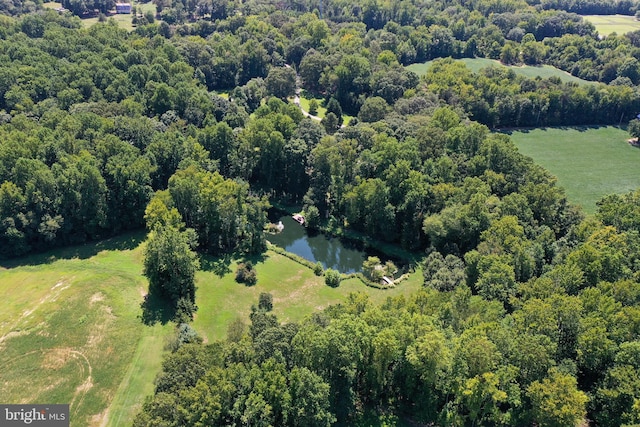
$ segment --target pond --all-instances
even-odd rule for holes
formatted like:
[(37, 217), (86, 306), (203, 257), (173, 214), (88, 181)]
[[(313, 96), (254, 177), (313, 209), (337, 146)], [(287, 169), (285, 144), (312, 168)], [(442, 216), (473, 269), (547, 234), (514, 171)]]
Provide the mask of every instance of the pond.
[(266, 239), (272, 243), (288, 251), (313, 262), (320, 262), (325, 269), (330, 268), (337, 270), (342, 273), (351, 273), (361, 271), (362, 263), (369, 254), (348, 242), (319, 233), (311, 235), (307, 233), (306, 228), (295, 221), (292, 216), (270, 217), (274, 223), (282, 222), (284, 229), (279, 234), (268, 234)]

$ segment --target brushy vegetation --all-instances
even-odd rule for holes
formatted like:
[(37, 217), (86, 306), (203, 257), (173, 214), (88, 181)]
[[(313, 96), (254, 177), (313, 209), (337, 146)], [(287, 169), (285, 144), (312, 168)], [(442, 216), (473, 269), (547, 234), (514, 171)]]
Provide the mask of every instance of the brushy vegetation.
[(240, 283), (243, 283), (249, 286), (254, 286), (257, 282), (257, 277), (256, 272), (251, 261), (247, 261), (238, 265), (236, 272), (235, 280)]
[[(308, 268), (313, 270), (316, 275), (321, 276), (322, 274), (322, 265), (318, 262), (315, 263), (300, 256), (296, 254), (287, 251), (279, 246), (268, 243), (269, 249), (294, 261)], [(318, 265), (321, 267), (318, 270)], [(317, 273), (320, 272), (320, 274)]]

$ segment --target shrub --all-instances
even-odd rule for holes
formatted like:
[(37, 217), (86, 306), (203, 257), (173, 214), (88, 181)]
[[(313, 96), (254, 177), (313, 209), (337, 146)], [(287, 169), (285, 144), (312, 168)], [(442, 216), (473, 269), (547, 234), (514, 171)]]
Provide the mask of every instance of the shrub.
[(338, 287), (340, 283), (341, 279), (341, 276), (339, 272), (333, 269), (327, 269), (324, 274), (325, 276), (325, 283), (329, 286), (334, 287)]
[(244, 283), (247, 285), (252, 286), (256, 284), (257, 280), (256, 272), (251, 262), (247, 261), (246, 263), (239, 263), (236, 273), (235, 280), (240, 283)]
[(362, 267), (364, 276), (371, 281), (375, 282), (379, 282), (384, 274), (382, 268), (381, 262), (379, 258), (374, 256), (369, 256), (364, 262)]
[(310, 229), (317, 230), (320, 226), (320, 214), (318, 209), (315, 205), (311, 205), (305, 208), (305, 212), (306, 216), (305, 217), (305, 226)]
[(269, 293), (260, 293), (259, 298), (258, 308), (263, 311), (267, 312), (272, 311), (273, 307), (273, 298), (271, 294)]
[(319, 105), (318, 101), (315, 99), (311, 99), (309, 103), (309, 114), (316, 116), (314, 115), (316, 115), (318, 111)]
[(322, 276), (324, 271), (322, 264), (319, 262), (317, 262), (314, 267), (313, 270), (314, 274), (317, 276)]
[(173, 334), (168, 337), (165, 343), (165, 349), (174, 352), (178, 350), (183, 344), (196, 343), (202, 343), (203, 340), (193, 328), (187, 323), (178, 323)]

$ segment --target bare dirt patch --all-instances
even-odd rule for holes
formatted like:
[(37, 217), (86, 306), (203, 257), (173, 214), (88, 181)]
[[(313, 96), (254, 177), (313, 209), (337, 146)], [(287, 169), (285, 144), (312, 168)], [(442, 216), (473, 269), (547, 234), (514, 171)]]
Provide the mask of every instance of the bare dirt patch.
[(104, 294), (100, 292), (97, 292), (91, 296), (89, 303), (92, 305), (97, 302), (103, 301), (105, 298)]
[(91, 329), (91, 332), (88, 337), (86, 347), (89, 348), (96, 348), (103, 341), (105, 337), (108, 333), (111, 325), (114, 321), (115, 317), (112, 312), (112, 307), (106, 305), (102, 307), (102, 314), (99, 319), (94, 325)]
[[(81, 359), (79, 363), (80, 363), (82, 371), (82, 376), (85, 377), (85, 381), (77, 387), (73, 398), (70, 403), (70, 407), (73, 411), (74, 415), (77, 414), (88, 391), (93, 387), (92, 374), (92, 367), (88, 359), (85, 354), (79, 351), (72, 350), (71, 351), (75, 359)], [(86, 363), (86, 369), (84, 368)]]
[(105, 426), (108, 419), (107, 416), (109, 412), (109, 407), (102, 412), (94, 415), (90, 417), (89, 422), (89, 426), (93, 427), (94, 426)]
[(50, 370), (57, 370), (63, 367), (72, 357), (72, 348), (54, 348), (45, 353), (41, 366), (43, 369)]

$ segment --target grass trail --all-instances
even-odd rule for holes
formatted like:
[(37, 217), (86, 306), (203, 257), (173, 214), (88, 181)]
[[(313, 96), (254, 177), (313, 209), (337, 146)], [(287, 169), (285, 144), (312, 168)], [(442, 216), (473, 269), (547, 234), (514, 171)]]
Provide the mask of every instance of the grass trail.
[(126, 374), (118, 389), (112, 402), (107, 415), (100, 426), (117, 427), (129, 424), (140, 410), (146, 396), (154, 394), (154, 378), (160, 370), (164, 353), (163, 349), (169, 327), (160, 325), (156, 325), (145, 329), (143, 335), (139, 341), (137, 347)]

